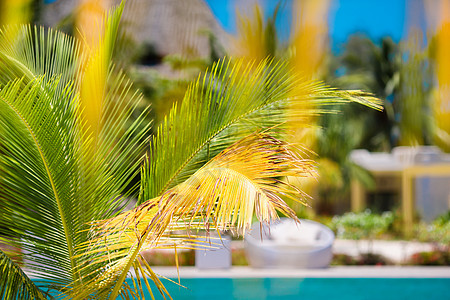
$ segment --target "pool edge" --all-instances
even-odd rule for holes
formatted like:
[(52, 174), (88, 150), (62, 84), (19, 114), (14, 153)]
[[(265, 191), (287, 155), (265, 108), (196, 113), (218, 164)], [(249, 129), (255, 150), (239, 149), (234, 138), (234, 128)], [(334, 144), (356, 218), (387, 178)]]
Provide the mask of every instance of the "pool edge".
[[(193, 267), (180, 267), (179, 274), (181, 278), (206, 278), (210, 277), (217, 278), (450, 278), (450, 267), (432, 266), (421, 267), (415, 266), (337, 266), (324, 269), (261, 269), (246, 267), (233, 267), (229, 269), (219, 269), (203, 270)], [(176, 278), (178, 274), (175, 267), (152, 267), (155, 273), (165, 277)]]

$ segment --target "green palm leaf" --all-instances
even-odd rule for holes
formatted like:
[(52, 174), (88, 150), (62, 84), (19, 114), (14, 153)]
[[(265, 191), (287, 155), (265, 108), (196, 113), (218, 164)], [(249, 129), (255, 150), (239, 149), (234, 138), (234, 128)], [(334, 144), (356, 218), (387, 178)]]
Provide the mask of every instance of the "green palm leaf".
[(24, 273), (5, 253), (0, 250), (0, 297), (3, 299), (45, 299), (42, 293), (39, 289)]
[[(126, 197), (131, 191), (124, 191), (138, 172), (146, 145), (150, 124), (144, 122), (144, 114), (134, 120), (129, 120), (142, 97), (134, 91), (124, 74), (108, 66), (103, 96), (100, 100), (99, 126), (95, 136), (87, 129), (79, 94), (83, 74), (77, 71), (80, 54), (78, 41), (56, 32), (22, 27), (13, 45), (0, 43), (0, 70), (5, 71), (0, 77), (0, 188), (0, 199), (2, 207), (0, 214), (0, 226), (13, 233), (10, 242), (20, 245), (28, 262), (26, 266), (34, 277), (51, 281), (54, 289), (66, 295), (71, 293), (69, 287), (83, 275), (92, 272), (89, 263), (76, 255), (77, 246), (89, 240), (88, 222), (112, 216), (121, 203), (120, 199)], [(102, 46), (107, 49), (101, 53), (108, 64), (113, 45), (112, 41), (121, 10), (117, 10), (105, 20), (105, 27), (109, 28)]]
[[(53, 261), (58, 263), (59, 268), (49, 270), (52, 278), (65, 285), (73, 279), (71, 269), (75, 269), (76, 263), (72, 258), (73, 254), (74, 221), (71, 212), (74, 208), (70, 198), (65, 196), (75, 193), (76, 186), (75, 177), (77, 173), (73, 160), (79, 150), (77, 131), (74, 127), (76, 109), (65, 110), (66, 102), (70, 97), (54, 97), (58, 81), (50, 82), (44, 85), (46, 93), (41, 93), (41, 80), (31, 81), (23, 87), (23, 81), (19, 80), (8, 84), (0, 92), (0, 105), (1, 115), (0, 132), (3, 137), (0, 162), (5, 175), (2, 179), (3, 193), (5, 210), (2, 214), (2, 225), (18, 233), (16, 239), (20, 243), (19, 237), (27, 239), (29, 243), (22, 243), (24, 250), (43, 255), (33, 267), (39, 269), (39, 264), (53, 265)], [(57, 109), (66, 113), (59, 115), (52, 113)], [(58, 145), (66, 145), (65, 149)], [(71, 91), (67, 90), (69, 96)]]
[[(72, 81), (76, 77), (77, 65), (82, 56), (79, 45), (76, 40), (60, 32), (55, 31), (51, 29), (45, 30), (42, 26), (41, 28), (29, 26), (13, 26), (0, 29), (0, 47), (0, 84), (2, 85), (18, 78), (24, 78), (24, 84), (43, 75), (47, 75), (41, 79), (45, 82), (56, 76), (60, 76), (60, 92), (68, 82)], [(15, 39), (7, 43), (7, 38), (11, 32), (15, 32)]]

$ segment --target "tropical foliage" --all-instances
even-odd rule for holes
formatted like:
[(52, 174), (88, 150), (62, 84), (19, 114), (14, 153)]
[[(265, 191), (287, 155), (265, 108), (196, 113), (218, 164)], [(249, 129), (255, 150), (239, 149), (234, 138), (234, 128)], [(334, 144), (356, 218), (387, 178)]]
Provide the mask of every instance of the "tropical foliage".
[[(52, 281), (52, 289), (61, 291), (82, 274), (80, 270), (83, 264), (75, 255), (77, 245), (89, 238), (89, 232), (85, 230), (87, 222), (111, 215), (120, 203), (118, 198), (126, 196), (123, 192), (124, 187), (139, 169), (140, 162), (139, 157), (143, 151), (149, 124), (139, 131), (135, 129), (141, 124), (142, 117), (129, 126), (129, 115), (139, 100), (139, 96), (128, 93), (129, 85), (124, 77), (110, 68), (108, 72), (109, 81), (101, 98), (92, 99), (88, 106), (101, 107), (94, 132), (87, 122), (86, 112), (80, 100), (81, 85), (87, 88), (99, 82), (86, 80), (87, 73), (92, 78), (98, 56), (89, 57), (90, 66), (83, 70), (81, 62), (86, 58), (81, 50), (81, 44), (74, 39), (54, 31), (24, 26), (1, 29), (0, 38), (3, 42), (12, 29), (16, 38), (9, 43), (2, 43), (0, 51), (1, 86), (0, 97), (0, 132), (2, 137), (0, 146), (1, 194), (1, 227), (8, 229), (7, 243), (14, 243), (22, 248), (30, 274), (39, 279), (44, 278)], [(105, 37), (115, 36), (121, 10), (117, 9), (105, 23)], [(102, 47), (112, 49), (114, 43), (110, 39), (108, 44), (102, 41)]]
[(450, 210), (448, 212), (440, 216), (434, 220), (431, 224), (427, 224), (424, 222), (418, 224), (417, 233), (418, 238), (423, 241), (432, 242), (441, 247), (447, 251), (450, 246), (450, 237), (448, 233), (450, 232)]
[(433, 135), (433, 128), (431, 124), (431, 95), (433, 84), (433, 61), (430, 56), (432, 45), (425, 46), (421, 44), (422, 36), (418, 31), (412, 31), (407, 40), (397, 43), (393, 42), (390, 38), (383, 38), (378, 45), (369, 39), (358, 35), (352, 36), (344, 47), (343, 51), (330, 65), (330, 74), (326, 81), (341, 88), (348, 89), (362, 89), (370, 91), (383, 100), (384, 112), (378, 112), (362, 109), (356, 106), (348, 106), (344, 113), (347, 117), (358, 121), (365, 130), (361, 140), (360, 146), (372, 151), (390, 151), (393, 147), (401, 145), (410, 146), (429, 144)]
[(358, 35), (352, 35), (343, 47), (342, 53), (330, 60), (330, 69), (326, 81), (335, 86), (345, 89), (361, 89), (370, 91), (383, 100), (383, 105), (385, 109), (381, 112), (369, 110), (352, 105), (343, 108), (343, 115), (346, 119), (350, 119), (357, 123), (357, 128), (363, 128), (356, 146), (365, 148), (371, 151), (389, 151), (398, 143), (398, 130), (395, 119), (393, 101), (400, 88), (400, 76), (401, 58), (399, 46), (389, 38), (383, 38), (378, 45), (368, 38)]
[(369, 210), (359, 213), (352, 213), (354, 212), (347, 213), (341, 216), (335, 216), (332, 221), (333, 225), (336, 229), (339, 237), (350, 239), (374, 239), (378, 235), (385, 232), (392, 224), (394, 220), (394, 215), (390, 212), (385, 212), (381, 215), (373, 213)]
[[(347, 198), (351, 180), (357, 180), (367, 189), (374, 188), (374, 181), (368, 172), (354, 164), (349, 158), (350, 152), (354, 149), (389, 152), (396, 146), (410, 146), (430, 144), (433, 134), (431, 111), (431, 95), (433, 83), (432, 72), (432, 61), (429, 56), (429, 48), (421, 46), (421, 35), (414, 30), (406, 41), (396, 43), (386, 36), (378, 44), (365, 37), (358, 35), (351, 36), (339, 55), (330, 59), (330, 71), (326, 81), (332, 85), (345, 89), (363, 89), (373, 93), (383, 101), (384, 110), (380, 112), (356, 105), (341, 106), (341, 115), (325, 115), (320, 118), (320, 122), (324, 129), (319, 133), (317, 154), (321, 157), (320, 164), (325, 160), (326, 164), (320, 173), (322, 181), (319, 190), (326, 205), (332, 203), (335, 208), (341, 204), (340, 198)], [(344, 211), (333, 211), (340, 213)]]
[[(314, 103), (314, 106), (297, 105), (298, 110), (289, 110), (290, 118), (309, 116), (326, 110), (325, 104), (352, 101), (379, 108), (379, 103), (370, 95), (357, 91), (338, 91), (316, 81), (304, 80), (290, 70), (286, 63), (270, 60), (252, 61), (221, 59), (190, 85), (181, 104), (176, 103), (151, 138), (149, 132), (151, 124), (144, 121), (146, 112), (134, 117), (141, 96), (131, 88), (131, 84), (111, 61), (119, 22), (123, 6), (119, 6), (105, 18), (99, 39), (89, 44), (53, 30), (24, 26), (0, 29), (0, 146), (0, 225), (3, 242), (22, 248), (26, 272), (1, 252), (0, 296), (42, 298), (48, 294), (58, 298), (87, 299), (140, 298), (149, 278), (153, 280), (161, 293), (167, 293), (158, 277), (139, 254), (144, 249), (195, 247), (196, 229), (229, 230), (244, 233), (249, 227), (254, 214), (265, 223), (278, 218), (278, 212), (296, 219), (295, 214), (283, 201), (286, 197), (302, 202), (305, 197), (302, 191), (283, 178), (314, 176), (314, 163), (301, 155), (308, 151), (282, 141), (288, 107), (296, 103)], [(138, 206), (130, 211), (124, 211), (123, 202), (137, 191), (139, 195)], [(130, 189), (130, 183), (141, 168), (141, 185)], [(129, 274), (133, 275), (133, 287), (124, 280)], [(142, 156), (149, 144), (148, 156)], [(35, 278), (35, 285), (28, 276)]]
[(369, 172), (351, 160), (350, 153), (353, 149), (361, 148), (363, 138), (365, 135), (365, 129), (361, 124), (364, 116), (357, 118), (350, 118), (344, 113), (348, 113), (351, 108), (345, 105), (336, 105), (336, 110), (341, 109), (342, 113), (338, 114), (327, 114), (320, 117), (319, 121), (320, 129), (316, 130), (317, 142), (318, 164), (319, 182), (317, 189), (319, 200), (315, 202), (316, 210), (321, 213), (329, 214), (334, 213), (341, 213), (348, 210), (348, 196), (350, 192), (350, 184), (353, 180), (357, 181), (367, 189), (373, 188), (375, 184), (373, 177)]

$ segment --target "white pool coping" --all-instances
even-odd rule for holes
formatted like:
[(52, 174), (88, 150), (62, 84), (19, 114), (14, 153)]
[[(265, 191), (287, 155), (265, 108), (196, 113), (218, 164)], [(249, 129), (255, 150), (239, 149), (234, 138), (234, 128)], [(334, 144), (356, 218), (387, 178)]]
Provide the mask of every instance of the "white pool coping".
[[(259, 269), (247, 267), (236, 267), (238, 266), (227, 269), (201, 270), (195, 267), (180, 267), (179, 274), (181, 278), (205, 278), (209, 277), (216, 278), (450, 278), (450, 267), (432, 266), (421, 267), (413, 266), (335, 266), (324, 269)], [(178, 278), (177, 267), (152, 267), (153, 271), (159, 275), (170, 278)]]

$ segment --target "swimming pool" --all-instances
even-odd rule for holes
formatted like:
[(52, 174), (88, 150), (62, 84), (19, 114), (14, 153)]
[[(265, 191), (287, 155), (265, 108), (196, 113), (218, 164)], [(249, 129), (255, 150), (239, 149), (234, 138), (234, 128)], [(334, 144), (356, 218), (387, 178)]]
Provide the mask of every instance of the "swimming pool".
[[(180, 281), (186, 288), (180, 287), (168, 281), (162, 281), (174, 300), (199, 299), (212, 299), (216, 300), (241, 299), (308, 299), (321, 300), (342, 299), (349, 300), (364, 299), (368, 300), (373, 299), (394, 300), (403, 299), (436, 299), (443, 300), (450, 296), (450, 278), (304, 278), (185, 278)], [(153, 291), (157, 299), (163, 299), (155, 287)], [(151, 299), (150, 294), (146, 294), (146, 298)]]
[[(180, 267), (181, 284), (187, 288), (181, 287), (174, 283), (160, 278), (174, 300), (192, 299), (197, 300), (205, 299), (220, 300), (242, 299), (257, 300), (293, 299), (310, 300), (370, 300), (381, 299), (392, 300), (405, 299), (410, 300), (421, 299), (432, 300), (437, 299), (442, 300), (450, 298), (450, 267), (401, 267), (391, 266), (381, 267), (348, 266), (344, 267), (332, 267), (325, 269), (259, 269), (244, 267), (235, 267), (223, 270), (200, 270), (194, 267)], [(177, 282), (178, 270), (174, 267), (153, 267), (154, 272)], [(156, 299), (163, 299), (154, 284), (152, 290)], [(145, 290), (145, 299), (151, 299), (150, 293)], [(131, 285), (131, 278), (127, 278), (127, 282)]]

